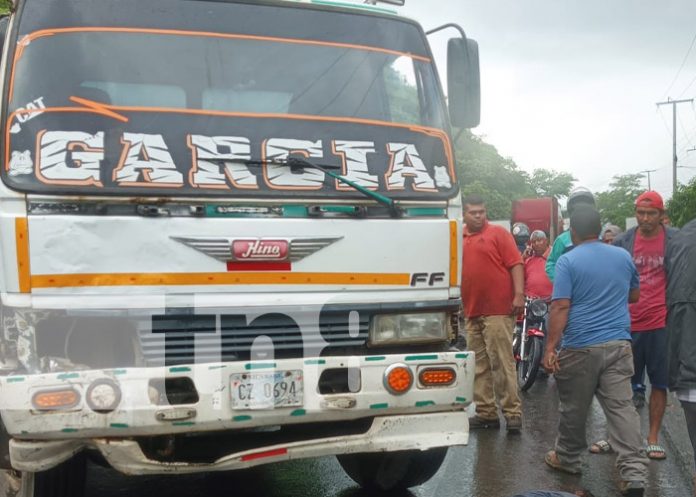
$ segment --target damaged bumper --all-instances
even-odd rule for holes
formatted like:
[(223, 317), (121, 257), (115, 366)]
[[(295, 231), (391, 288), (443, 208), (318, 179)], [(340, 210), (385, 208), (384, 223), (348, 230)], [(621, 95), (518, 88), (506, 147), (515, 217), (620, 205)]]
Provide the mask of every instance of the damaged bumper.
[[(228, 470), (283, 460), (355, 452), (419, 449), (465, 444), (468, 437), (466, 409), (473, 396), (474, 358), (473, 353), (452, 351), (417, 355), (400, 354), (358, 357), (329, 357), (310, 359), (286, 359), (263, 362), (237, 362), (180, 366), (77, 371), (62, 373), (4, 377), (0, 379), (3, 421), (13, 439), (10, 443), (12, 465), (20, 470), (35, 471), (49, 469), (85, 448), (97, 449), (118, 470), (131, 474)], [(190, 437), (221, 434), (220, 444), (226, 444), (215, 459), (202, 462), (156, 458), (144, 448), (143, 441), (153, 437)], [(263, 406), (240, 398), (239, 379), (253, 377), (259, 388), (270, 387), (259, 383), (280, 373), (294, 378), (301, 391), (287, 406)], [(255, 430), (270, 431), (284, 427), (339, 426), (357, 420), (364, 420), (364, 428), (351, 433), (317, 429), (315, 437), (254, 437)], [(74, 405), (55, 410), (38, 409), (34, 400), (40, 392), (60, 392), (71, 389), (78, 400)], [(405, 367), (413, 373), (413, 386), (400, 396), (388, 392), (384, 375), (395, 365)], [(118, 405), (108, 412), (97, 409), (90, 400), (94, 385), (116, 385), (120, 397)], [(420, 373), (432, 367), (449, 368), (457, 375), (454, 383), (438, 386), (425, 386)], [(341, 393), (327, 393), (326, 378), (340, 377), (343, 370), (354, 376)], [(162, 385), (189, 385), (190, 391), (175, 397), (176, 403), (162, 401)], [(233, 441), (244, 433), (247, 441), (240, 446)]]
[(43, 471), (59, 464), (84, 448), (97, 449), (112, 467), (125, 474), (178, 474), (233, 470), (288, 460), (352, 453), (403, 450), (424, 450), (442, 446), (465, 445), (468, 441), (468, 421), (466, 411), (455, 412), (374, 417), (370, 430), (366, 434), (326, 438), (289, 444), (266, 446), (247, 451), (233, 452), (210, 463), (167, 462), (152, 459), (147, 456), (136, 441), (119, 439), (103, 439), (52, 441), (33, 441), (11, 440), (10, 451), (13, 466), (18, 470), (33, 472)]

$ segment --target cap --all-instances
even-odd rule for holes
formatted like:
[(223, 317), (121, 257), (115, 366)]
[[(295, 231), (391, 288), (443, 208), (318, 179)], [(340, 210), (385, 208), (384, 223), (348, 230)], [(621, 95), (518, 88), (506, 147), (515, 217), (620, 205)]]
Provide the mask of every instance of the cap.
[(654, 191), (647, 191), (643, 193), (636, 199), (635, 206), (650, 207), (663, 211), (664, 209), (664, 204), (663, 200), (661, 196), (658, 192)]
[(544, 231), (540, 230), (536, 230), (531, 233), (530, 239), (532, 240), (532, 241), (536, 239), (546, 239), (547, 237), (546, 233)]

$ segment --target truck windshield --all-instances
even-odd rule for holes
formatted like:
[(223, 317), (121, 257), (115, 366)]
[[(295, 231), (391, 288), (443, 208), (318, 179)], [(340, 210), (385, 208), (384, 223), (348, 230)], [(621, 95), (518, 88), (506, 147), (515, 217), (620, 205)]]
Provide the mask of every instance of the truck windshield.
[[(6, 163), (3, 178), (11, 187), (26, 191), (73, 193), (87, 189), (107, 194), (124, 194), (125, 187), (135, 194), (231, 194), (265, 196), (278, 191), (356, 196), (314, 172), (294, 174), (282, 170), (253, 172), (236, 163), (220, 164), (219, 159), (283, 159), (294, 154), (342, 166), (342, 173), (372, 189), (394, 190), (399, 197), (452, 193), (454, 180), (453, 165), (446, 136), (442, 102), (433, 64), (427, 56), (391, 48), (338, 41), (284, 37), (269, 32), (247, 33), (134, 28), (77, 27), (32, 31), (24, 37), (14, 61), (8, 93)], [(394, 29), (415, 29), (411, 24), (392, 22)]]
[(443, 128), (431, 62), (421, 57), (384, 50), (346, 46), (325, 42), (301, 42), (285, 39), (261, 39), (257, 36), (198, 33), (173, 34), (155, 30), (140, 32), (127, 31), (67, 32), (37, 38), (28, 45), (17, 64), (11, 109), (16, 109), (38, 98), (48, 107), (70, 105), (69, 96), (84, 96), (111, 105), (235, 112), (292, 114), (370, 119)]

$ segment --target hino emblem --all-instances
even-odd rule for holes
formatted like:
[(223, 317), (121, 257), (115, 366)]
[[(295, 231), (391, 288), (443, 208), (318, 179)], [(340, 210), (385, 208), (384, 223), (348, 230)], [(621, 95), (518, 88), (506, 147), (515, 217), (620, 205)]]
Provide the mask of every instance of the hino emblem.
[(220, 237), (199, 237), (195, 236), (187, 237), (170, 236), (171, 239), (188, 246), (207, 255), (223, 262), (244, 262), (257, 261), (296, 262), (342, 239), (343, 237), (306, 238), (302, 237), (292, 238), (242, 238)]
[(232, 243), (232, 252), (234, 259), (239, 261), (248, 260), (275, 260), (282, 261), (287, 259), (289, 252), (289, 242), (286, 240), (274, 240), (255, 239), (251, 240), (234, 240)]

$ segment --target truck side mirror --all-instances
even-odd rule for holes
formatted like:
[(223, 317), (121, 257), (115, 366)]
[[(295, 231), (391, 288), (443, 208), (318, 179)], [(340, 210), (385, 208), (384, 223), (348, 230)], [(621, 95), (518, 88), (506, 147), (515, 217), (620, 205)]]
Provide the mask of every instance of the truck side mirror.
[(480, 77), (478, 45), (476, 41), (463, 38), (453, 38), (448, 41), (448, 97), (450, 120), (455, 127), (464, 128), (475, 128), (480, 122)]

